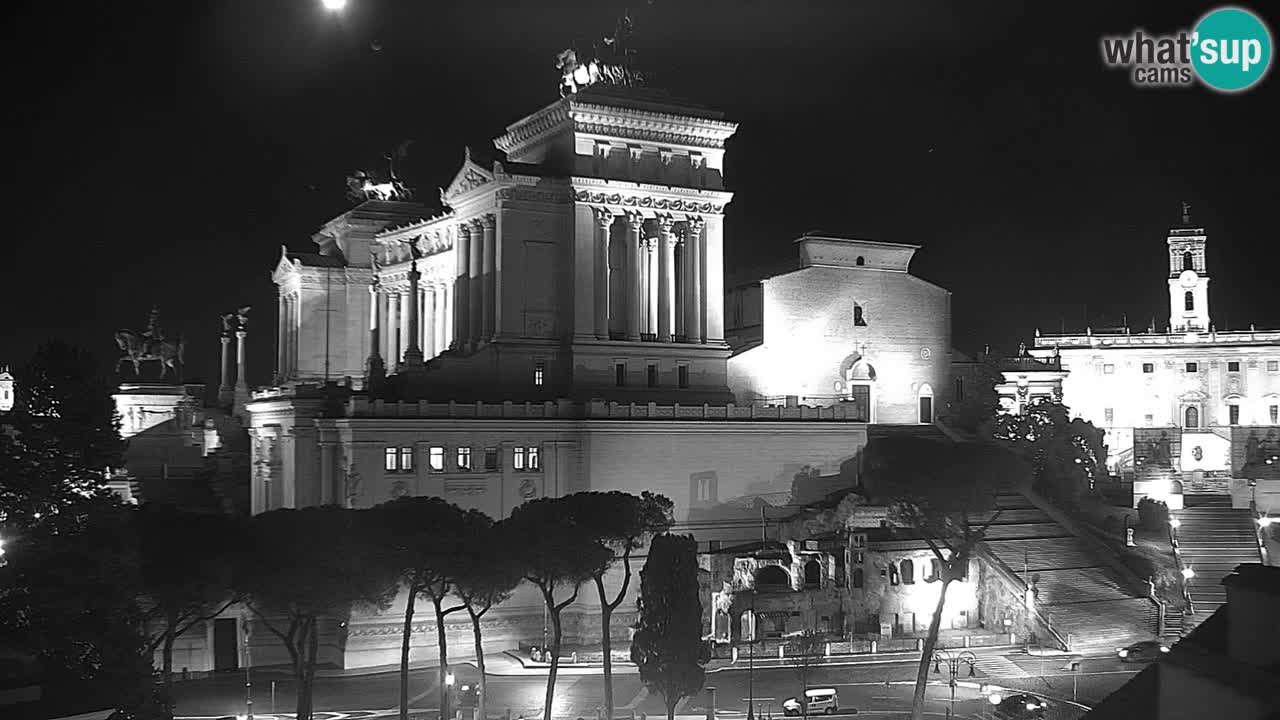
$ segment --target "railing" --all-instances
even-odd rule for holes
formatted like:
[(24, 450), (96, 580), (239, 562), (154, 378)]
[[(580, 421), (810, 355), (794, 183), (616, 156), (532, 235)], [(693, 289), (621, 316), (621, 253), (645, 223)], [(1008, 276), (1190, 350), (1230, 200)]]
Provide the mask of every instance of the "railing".
[(697, 405), (606, 402), (600, 399), (581, 404), (567, 399), (537, 403), (530, 402), (472, 403), (419, 401), (415, 402), (388, 402), (356, 395), (347, 401), (345, 411), (346, 417), (385, 417), (461, 419), (496, 419), (519, 418), (554, 419), (631, 419), (664, 420), (824, 421), (866, 422), (852, 405), (836, 405), (828, 407), (803, 405), (787, 406), (738, 405), (734, 403), (722, 405), (701, 404)]
[(1196, 611), (1187, 586), (1187, 579), (1184, 566), (1179, 548), (1178, 536), (1170, 529), (1170, 541), (1174, 551), (1174, 555), (1178, 578), (1179, 586), (1183, 599), (1186, 604), (1186, 614), (1194, 615)]
[(1029, 616), (1037, 620), (1039, 624), (1059, 646), (1061, 650), (1070, 651), (1070, 639), (1062, 635), (1053, 625), (1051, 614), (1041, 611), (1033, 602), (1028, 604), (1026, 600), (1028, 589), (1027, 583), (1012, 570), (997, 556), (986, 547), (985, 543), (980, 543), (978, 549), (1004, 581), (1016, 588), (1019, 593), (1020, 603)]

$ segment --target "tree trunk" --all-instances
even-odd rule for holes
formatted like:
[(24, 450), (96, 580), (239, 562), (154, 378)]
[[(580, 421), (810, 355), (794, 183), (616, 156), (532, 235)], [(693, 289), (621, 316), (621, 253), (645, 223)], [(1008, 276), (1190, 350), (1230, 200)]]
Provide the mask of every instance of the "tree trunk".
[(611, 618), (614, 607), (607, 601), (602, 576), (596, 576), (595, 581), (597, 586), (601, 607), (601, 622), (603, 662), (604, 696), (604, 720), (613, 720), (614, 714), (614, 703), (611, 648)]
[(668, 720), (674, 720), (676, 706), (678, 705), (680, 697), (677, 697), (673, 699), (666, 699), (667, 716)]
[(312, 618), (309, 624), (309, 631), (307, 637), (307, 645), (304, 651), (306, 658), (303, 686), (305, 690), (305, 715), (299, 714), (296, 720), (312, 720), (314, 710), (313, 701), (314, 682), (318, 650), (318, 630), (316, 618)]
[(552, 624), (552, 634), (550, 651), (552, 656), (548, 674), (544, 710), (544, 720), (552, 720), (552, 716), (555, 684), (557, 677), (560, 655), (562, 631), (560, 610), (552, 606), (548, 595), (549, 614)]
[(944, 574), (938, 602), (929, 627), (929, 631), (924, 643), (918, 669), (912, 708), (912, 720), (923, 720), (924, 714), (924, 704), (927, 685), (929, 666), (939, 633), (942, 613), (948, 588), (953, 579), (949, 570), (944, 564)]
[(408, 716), (409, 695), (408, 691), (409, 679), (409, 667), (412, 627), (417, 591), (417, 586), (409, 582), (408, 595), (404, 620), (401, 654), (400, 673), (400, 710), (399, 714), (400, 720), (407, 720)]
[(173, 670), (173, 648), (176, 637), (173, 626), (171, 624), (165, 631), (163, 643), (162, 658), (163, 683), (166, 691), (171, 687)]
[(306, 667), (307, 659), (306, 644), (308, 628), (307, 620), (303, 622), (296, 640), (296, 648), (290, 648), (293, 661), (296, 686), (296, 703), (295, 716), (297, 720), (310, 720), (310, 692), (306, 685)]
[(433, 595), (432, 600), (434, 606), (437, 632), (439, 663), (438, 679), (440, 716), (441, 720), (447, 720), (450, 713), (449, 702), (451, 698), (449, 697), (450, 689), (446, 683), (448, 672), (448, 661), (447, 640), (445, 626), (445, 614), (442, 608), (442, 599)]
[(483, 651), (481, 627), (480, 622), (482, 616), (474, 613), (468, 604), (467, 611), (471, 617), (477, 665), (479, 676), (479, 688), (477, 700), (477, 706), (475, 716), (476, 720), (487, 720), (486, 710), (487, 684), (485, 660)]

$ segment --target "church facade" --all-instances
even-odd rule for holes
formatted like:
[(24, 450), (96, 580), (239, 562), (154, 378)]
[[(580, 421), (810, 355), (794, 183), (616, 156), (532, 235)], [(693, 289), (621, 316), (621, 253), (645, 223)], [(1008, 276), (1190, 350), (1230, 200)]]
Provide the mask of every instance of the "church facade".
[(1182, 493), (1240, 494), (1243, 482), (1280, 480), (1280, 466), (1272, 458), (1280, 453), (1280, 330), (1218, 330), (1211, 318), (1205, 229), (1193, 226), (1185, 210), (1181, 224), (1171, 229), (1166, 238), (1169, 311), (1167, 330), (1134, 333), (1127, 328), (1102, 332), (1090, 329), (1084, 334), (1037, 335), (1032, 355), (1049, 363), (1060, 363), (1061, 397), (1074, 413), (1107, 431), (1108, 465), (1113, 474), (1133, 477), (1135, 503), (1145, 496), (1180, 504)]
[[(253, 512), (324, 504), (369, 507), (403, 495), (434, 495), (500, 519), (525, 500), (589, 490), (656, 491), (674, 500), (678, 530), (694, 531), (690, 521), (724, 504), (786, 503), (798, 469), (835, 474), (865, 446), (869, 423), (932, 423), (934, 393), (946, 392), (950, 354), (949, 293), (908, 274), (913, 247), (833, 238), (801, 239), (801, 271), (764, 282), (765, 336), (746, 346), (726, 332), (724, 273), (724, 144), (737, 128), (716, 113), (647, 89), (594, 86), (572, 94), (513, 124), (493, 143), (503, 159), (485, 159), (469, 149), (437, 212), (395, 194), (367, 200), (329, 222), (314, 237), (316, 253), (283, 252), (272, 276), (280, 292), (276, 384), (254, 393), (248, 407), (253, 458)], [(349, 668), (397, 662), (403, 597), (388, 612), (360, 614), (326, 629), (329, 661)], [(542, 637), (543, 613), (537, 594), (521, 592), (495, 611), (485, 639), (495, 650)], [(567, 639), (598, 635), (598, 612), (584, 601), (567, 612)], [(800, 375), (786, 368), (789, 334), (818, 350)], [(283, 651), (256, 632), (251, 653), (256, 663), (273, 663)], [(414, 633), (414, 657), (434, 653), (434, 630), (426, 620)], [(447, 627), (456, 648), (470, 648), (468, 623)], [(624, 639), (630, 618), (620, 612), (613, 630)]]

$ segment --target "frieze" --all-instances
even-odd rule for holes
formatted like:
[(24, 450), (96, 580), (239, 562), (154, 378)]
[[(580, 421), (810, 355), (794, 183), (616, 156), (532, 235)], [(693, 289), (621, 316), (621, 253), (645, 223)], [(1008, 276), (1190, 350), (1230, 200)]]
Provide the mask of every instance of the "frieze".
[(469, 496), (485, 494), (488, 491), (486, 485), (482, 483), (468, 482), (452, 482), (446, 481), (445, 490), (445, 495), (458, 495)]
[(635, 196), (579, 190), (574, 196), (577, 201), (596, 204), (690, 213), (723, 214), (724, 205), (690, 200), (659, 198), (648, 196)]
[[(401, 636), (403, 632), (403, 621), (389, 621), (374, 623), (354, 623), (349, 626), (348, 638)], [(487, 630), (497, 630), (505, 628), (519, 628), (528, 624), (534, 617), (532, 614), (524, 618), (507, 619), (486, 617), (482, 619), (482, 629)], [(444, 626), (446, 634), (471, 634), (473, 630), (470, 620), (459, 622), (446, 622)], [(436, 631), (435, 622), (414, 623), (411, 631), (413, 635), (429, 633), (433, 635)], [(615, 619), (621, 614), (615, 613)]]
[(713, 149), (722, 149), (725, 145), (723, 139), (701, 137), (690, 134), (650, 128), (598, 123), (575, 122), (574, 127), (576, 132), (650, 142), (658, 144), (692, 146)]
[(559, 204), (566, 204), (574, 200), (573, 194), (569, 189), (559, 190), (546, 190), (523, 187), (510, 187), (499, 190), (496, 194), (496, 198), (501, 201), (524, 201), (543, 202)]

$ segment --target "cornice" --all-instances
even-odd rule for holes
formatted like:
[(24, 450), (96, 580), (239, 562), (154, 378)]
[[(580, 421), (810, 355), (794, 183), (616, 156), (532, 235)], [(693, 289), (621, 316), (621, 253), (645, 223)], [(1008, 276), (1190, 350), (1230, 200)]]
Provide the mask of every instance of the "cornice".
[(557, 102), (508, 126), (505, 133), (493, 141), (495, 147), (509, 155), (517, 154), (522, 150), (541, 141), (546, 137), (561, 131), (570, 123), (569, 104), (568, 99)]
[[(655, 196), (652, 191), (628, 190), (575, 188), (574, 198), (577, 202), (614, 209), (625, 210), (651, 211), (655, 213), (670, 212), (692, 215), (723, 215), (728, 200), (700, 198), (696, 195), (687, 198)], [(723, 196), (728, 193), (716, 193)]]
[(725, 141), (737, 131), (737, 123), (686, 115), (589, 103), (571, 99), (569, 113), (577, 132), (669, 144), (684, 145), (717, 149), (723, 149)]

